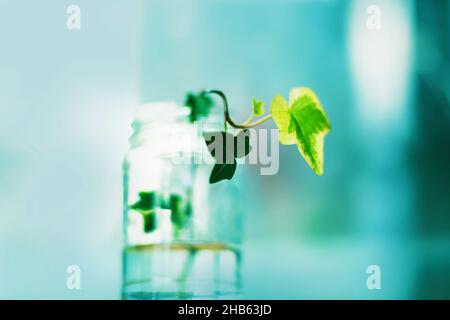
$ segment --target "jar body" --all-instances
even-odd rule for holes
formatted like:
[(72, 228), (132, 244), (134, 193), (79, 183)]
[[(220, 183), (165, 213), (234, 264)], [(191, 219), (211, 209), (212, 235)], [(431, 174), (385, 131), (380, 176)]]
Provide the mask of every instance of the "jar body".
[(208, 181), (213, 163), (202, 137), (204, 131), (217, 130), (214, 124), (198, 123), (190, 123), (183, 107), (172, 104), (153, 104), (144, 107), (153, 117), (135, 122), (135, 138), (123, 164), (124, 188), (124, 239), (122, 297), (126, 299), (231, 299), (240, 297), (241, 228), (242, 214), (233, 202), (233, 186), (230, 182), (210, 185)]

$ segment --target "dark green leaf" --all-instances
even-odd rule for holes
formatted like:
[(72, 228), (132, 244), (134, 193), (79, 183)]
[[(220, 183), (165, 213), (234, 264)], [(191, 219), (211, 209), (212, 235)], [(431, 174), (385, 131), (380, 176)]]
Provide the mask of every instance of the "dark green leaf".
[(149, 212), (151, 213), (145, 213), (143, 214), (144, 224), (144, 232), (149, 233), (155, 230), (156, 228), (156, 216), (154, 212)]
[(149, 233), (153, 231), (156, 227), (156, 218), (154, 210), (156, 209), (157, 205), (157, 196), (156, 192), (140, 192), (139, 195), (140, 199), (134, 204), (130, 206), (132, 209), (142, 214), (144, 228), (144, 232)]
[(246, 156), (251, 151), (250, 140), (250, 130), (241, 130), (237, 136), (233, 136), (232, 134), (224, 132), (208, 132), (203, 134), (209, 151), (216, 161), (216, 163), (210, 177), (210, 183), (216, 183), (223, 180), (229, 180), (233, 177), (237, 167), (236, 158), (240, 159)]
[(234, 175), (234, 174), (236, 170), (237, 164), (234, 160), (234, 163), (230, 164), (226, 164), (226, 163), (222, 164), (216, 163), (212, 171), (209, 181), (211, 184), (216, 183), (223, 180), (231, 180)]
[(191, 214), (191, 206), (190, 202), (183, 199), (181, 195), (172, 194), (170, 197), (171, 217), (171, 221), (176, 227), (180, 229), (184, 227), (187, 223)]
[(147, 212), (155, 209), (157, 205), (157, 196), (156, 192), (140, 192), (139, 195), (140, 198), (135, 204), (131, 205), (131, 209), (141, 212)]
[(209, 115), (210, 111), (214, 104), (213, 100), (208, 96), (206, 92), (201, 92), (199, 93), (189, 93), (186, 98), (185, 105), (191, 108), (190, 119), (191, 122), (194, 122), (200, 119)]

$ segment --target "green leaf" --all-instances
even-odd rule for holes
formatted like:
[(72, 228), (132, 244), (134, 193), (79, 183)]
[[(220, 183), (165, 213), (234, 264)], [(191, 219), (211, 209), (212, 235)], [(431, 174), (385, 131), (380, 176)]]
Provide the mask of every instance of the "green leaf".
[(194, 122), (200, 119), (209, 115), (210, 111), (214, 104), (214, 101), (208, 96), (206, 92), (201, 92), (199, 93), (188, 93), (186, 97), (185, 105), (191, 108), (190, 119), (191, 122)]
[(150, 213), (145, 213), (142, 215), (144, 222), (144, 232), (149, 233), (155, 230), (157, 225), (156, 224), (156, 216), (154, 212), (148, 212)]
[(162, 192), (164, 193), (160, 193), (159, 197), (160, 199), (160, 208), (163, 209), (170, 210), (171, 208), (170, 201), (170, 197), (171, 195), (166, 192)]
[(155, 209), (157, 205), (157, 196), (156, 192), (140, 192), (139, 195), (140, 199), (130, 207), (136, 211), (142, 212), (146, 212), (151, 211)]
[(250, 130), (241, 130), (236, 137), (231, 134), (224, 132), (207, 132), (203, 134), (209, 151), (216, 161), (216, 163), (210, 177), (210, 183), (216, 183), (223, 180), (231, 180), (236, 170), (237, 164), (236, 159), (240, 159), (249, 154), (252, 149), (250, 145)]
[(281, 144), (289, 145), (297, 143), (295, 132), (293, 129), (291, 121), (292, 121), (288, 103), (284, 97), (280, 96), (276, 96), (273, 100), (271, 106), (271, 113), (276, 124), (279, 130), (279, 140)]
[(283, 97), (279, 96), (275, 97), (271, 106), (271, 111), (275, 122), (279, 130), (279, 139), (281, 144), (297, 144), (298, 150), (306, 161), (316, 174), (323, 175), (323, 156), (324, 138), (330, 129), (330, 123), (317, 97), (313, 91), (307, 88), (295, 88), (290, 91), (289, 105)]
[(256, 116), (261, 116), (265, 113), (264, 109), (264, 105), (263, 101), (257, 101), (254, 97), (252, 102), (253, 104), (253, 114)]
[(247, 129), (240, 131), (237, 136), (233, 136), (232, 134), (224, 132), (207, 132), (203, 134), (206, 143), (209, 151), (214, 158), (218, 163), (232, 163), (235, 158), (239, 159), (244, 157), (249, 154), (252, 149), (250, 145), (250, 131)]
[(211, 184), (216, 183), (223, 180), (231, 180), (236, 170), (237, 164), (236, 162), (235, 162), (231, 164), (223, 163), (222, 164), (216, 163), (212, 171), (209, 181)]
[(144, 228), (144, 232), (149, 233), (156, 229), (156, 216), (154, 211), (157, 206), (157, 192), (140, 192), (139, 195), (140, 198), (135, 204), (131, 205), (132, 209), (142, 214)]
[(170, 198), (171, 218), (172, 223), (179, 229), (183, 228), (187, 223), (191, 214), (192, 209), (189, 201), (185, 201), (182, 196), (175, 194), (171, 194)]

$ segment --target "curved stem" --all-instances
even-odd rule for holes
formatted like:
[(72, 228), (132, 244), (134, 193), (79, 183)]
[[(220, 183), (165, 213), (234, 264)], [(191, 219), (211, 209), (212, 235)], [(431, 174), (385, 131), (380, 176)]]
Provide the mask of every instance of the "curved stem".
[(246, 129), (253, 128), (271, 119), (272, 115), (271, 114), (257, 121), (250, 123), (239, 124), (234, 122), (231, 118), (229, 112), (228, 102), (226, 97), (224, 93), (222, 91), (216, 90), (212, 90), (207, 92), (207, 93), (211, 94), (215, 94), (221, 97), (224, 107), (224, 116), (226, 123), (230, 124), (233, 128), (240, 129)]

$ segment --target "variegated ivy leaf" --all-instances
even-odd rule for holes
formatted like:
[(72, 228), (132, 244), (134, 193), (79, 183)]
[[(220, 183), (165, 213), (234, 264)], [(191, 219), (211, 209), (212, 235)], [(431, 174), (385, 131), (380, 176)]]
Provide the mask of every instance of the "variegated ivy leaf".
[(279, 130), (279, 140), (281, 144), (291, 145), (296, 144), (300, 153), (316, 174), (323, 175), (324, 142), (324, 138), (330, 129), (330, 123), (319, 100), (313, 91), (307, 88), (295, 88), (290, 91), (289, 102), (282, 96), (276, 96), (271, 105), (271, 112), (274, 120)]

